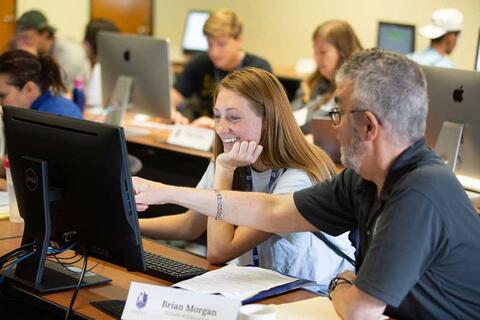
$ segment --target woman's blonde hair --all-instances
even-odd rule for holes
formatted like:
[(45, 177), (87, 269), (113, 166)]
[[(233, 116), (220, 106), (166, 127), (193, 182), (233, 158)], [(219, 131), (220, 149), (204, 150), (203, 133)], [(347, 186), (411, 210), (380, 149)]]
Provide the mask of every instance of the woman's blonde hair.
[[(263, 146), (263, 151), (260, 156), (262, 163), (272, 169), (291, 168), (301, 169), (307, 172), (315, 182), (330, 178), (335, 174), (335, 166), (332, 160), (319, 148), (312, 144), (307, 142), (292, 113), (289, 101), (282, 85), (276, 77), (269, 72), (256, 68), (246, 68), (235, 71), (224, 78), (218, 85), (214, 94), (214, 104), (220, 90), (230, 90), (247, 99), (252, 110), (258, 115), (262, 117), (262, 130), (259, 144)], [(234, 182), (234, 190), (244, 190), (245, 173), (244, 168), (238, 168), (235, 173)], [(214, 154), (215, 158), (224, 151), (222, 142), (216, 134)]]
[[(337, 71), (343, 63), (351, 57), (352, 53), (363, 50), (361, 44), (353, 29), (348, 22), (340, 20), (331, 20), (323, 23), (316, 28), (312, 36), (312, 40), (323, 39), (335, 47), (339, 55), (339, 59), (336, 68)], [(302, 88), (304, 93), (303, 98), (304, 103), (308, 102), (311, 98), (312, 90), (322, 82), (328, 83), (328, 89), (324, 101), (328, 101), (332, 96), (335, 89), (335, 83), (327, 79), (316, 69), (315, 71), (302, 82)], [(319, 104), (320, 107), (323, 104)]]
[(219, 9), (211, 14), (205, 23), (203, 28), (203, 32), (205, 36), (214, 37), (221, 37), (223, 36), (232, 37), (236, 39), (242, 34), (242, 23), (240, 19), (236, 13), (228, 9)]

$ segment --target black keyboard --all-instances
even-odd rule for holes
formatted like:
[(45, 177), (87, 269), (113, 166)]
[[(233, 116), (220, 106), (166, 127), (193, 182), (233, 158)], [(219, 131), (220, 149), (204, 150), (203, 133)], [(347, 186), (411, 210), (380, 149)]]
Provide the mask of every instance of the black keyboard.
[(166, 280), (175, 283), (184, 280), (189, 279), (202, 274), (209, 271), (205, 269), (191, 265), (172, 260), (156, 254), (149, 252), (144, 252), (144, 258), (146, 269), (144, 273), (152, 275), (158, 278)]
[(117, 319), (121, 319), (122, 314), (125, 306), (126, 301), (122, 300), (107, 300), (103, 301), (100, 301), (90, 302), (91, 305)]

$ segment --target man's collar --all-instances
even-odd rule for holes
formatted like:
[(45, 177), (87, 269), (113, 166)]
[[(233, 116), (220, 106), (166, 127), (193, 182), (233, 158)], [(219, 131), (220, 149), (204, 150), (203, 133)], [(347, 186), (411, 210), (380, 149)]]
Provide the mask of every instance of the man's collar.
[(390, 193), (390, 191), (395, 184), (405, 173), (410, 171), (418, 166), (421, 156), (425, 150), (425, 140), (426, 139), (422, 138), (416, 142), (402, 152), (392, 166), (389, 171), (385, 180), (381, 193), (381, 197), (386, 196)]

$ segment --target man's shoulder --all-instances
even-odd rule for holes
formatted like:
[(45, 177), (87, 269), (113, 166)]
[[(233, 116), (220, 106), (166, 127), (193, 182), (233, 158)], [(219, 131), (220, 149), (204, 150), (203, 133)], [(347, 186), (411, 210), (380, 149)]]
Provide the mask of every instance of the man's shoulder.
[(208, 54), (204, 52), (200, 52), (193, 55), (187, 65), (192, 66), (198, 67), (199, 66), (207, 67), (212, 66), (213, 68), (213, 64), (212, 62), (208, 56)]
[(270, 72), (272, 71), (272, 69), (268, 61), (265, 59), (259, 56), (250, 53), (246, 53), (245, 57), (243, 61), (243, 67), (257, 67), (266, 70)]
[(439, 210), (447, 206), (456, 206), (468, 201), (462, 186), (449, 167), (437, 161), (421, 161), (415, 168), (404, 175), (397, 183), (394, 187), (394, 193), (400, 193), (405, 195), (405, 192), (416, 194)]
[(429, 185), (436, 182), (441, 183), (451, 183), (457, 180), (452, 171), (445, 165), (438, 161), (438, 159), (433, 158), (430, 158), (419, 161), (413, 169), (407, 173), (405, 175), (399, 184), (404, 184), (409, 186), (409, 187), (421, 189), (430, 189)]

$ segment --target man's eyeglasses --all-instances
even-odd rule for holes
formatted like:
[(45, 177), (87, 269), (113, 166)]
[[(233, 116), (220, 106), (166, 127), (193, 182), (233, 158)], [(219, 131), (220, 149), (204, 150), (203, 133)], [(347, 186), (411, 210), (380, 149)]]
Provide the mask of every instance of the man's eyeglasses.
[(342, 111), (337, 107), (332, 109), (331, 110), (329, 113), (330, 118), (334, 126), (336, 126), (340, 124), (341, 120), (341, 115), (344, 114), (351, 114), (359, 112), (364, 112), (369, 110), (354, 110)]

